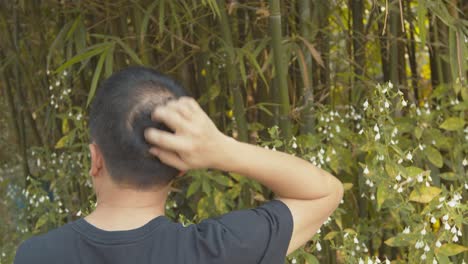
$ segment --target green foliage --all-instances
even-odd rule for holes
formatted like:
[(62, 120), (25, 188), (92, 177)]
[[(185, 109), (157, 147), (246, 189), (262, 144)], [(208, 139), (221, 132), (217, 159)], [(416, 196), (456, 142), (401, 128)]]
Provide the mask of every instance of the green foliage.
[[(294, 154), (334, 174), (345, 184), (345, 196), (341, 205), (309, 243), (289, 256), (288, 263), (374, 263), (388, 259), (395, 263), (458, 263), (467, 257), (468, 230), (467, 211), (468, 94), (466, 57), (468, 46), (463, 42), (468, 34), (465, 3), (459, 0), (367, 1), (360, 8), (357, 1), (270, 1), (231, 1), (210, 0), (196, 1), (144, 0), (140, 1), (90, 1), (88, 5), (78, 1), (3, 1), (0, 7), (0, 63), (0, 200), (0, 263), (11, 263), (17, 246), (24, 239), (62, 225), (89, 213), (96, 206), (89, 175), (87, 109), (101, 80), (115, 71), (132, 64), (149, 65), (178, 79), (198, 100), (223, 132), (261, 146)], [(273, 194), (261, 185), (240, 175), (210, 170), (195, 170), (176, 180), (166, 206), (166, 215), (187, 225), (233, 210), (250, 208), (272, 198)]]

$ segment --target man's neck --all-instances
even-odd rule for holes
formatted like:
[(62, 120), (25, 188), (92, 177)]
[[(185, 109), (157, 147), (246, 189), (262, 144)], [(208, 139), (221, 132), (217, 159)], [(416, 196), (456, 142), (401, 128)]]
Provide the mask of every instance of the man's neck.
[(106, 190), (101, 190), (98, 194), (98, 200), (96, 208), (92, 213), (85, 218), (86, 221), (98, 228), (109, 231), (128, 230), (134, 229), (144, 225), (156, 217), (164, 215), (165, 209), (165, 204), (169, 188), (165, 188), (153, 190), (146, 190), (144, 191), (126, 188), (109, 188)]

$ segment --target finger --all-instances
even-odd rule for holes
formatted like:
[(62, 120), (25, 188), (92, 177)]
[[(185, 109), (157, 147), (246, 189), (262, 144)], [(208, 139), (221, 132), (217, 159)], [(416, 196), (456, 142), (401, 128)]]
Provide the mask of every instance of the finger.
[(162, 162), (168, 165), (176, 168), (181, 171), (187, 170), (187, 166), (183, 160), (174, 152), (173, 152), (159, 148), (152, 148), (148, 151), (150, 151), (150, 153), (158, 157), (161, 161)]
[(152, 114), (152, 118), (153, 120), (162, 122), (174, 131), (178, 131), (185, 128), (184, 125), (185, 127), (186, 120), (180, 115), (178, 111), (177, 111), (172, 108), (165, 106), (159, 106), (154, 110)]
[(189, 121), (191, 120), (193, 115), (193, 111), (190, 108), (187, 103), (187, 100), (183, 98), (181, 98), (177, 101), (172, 102), (174, 103), (168, 104), (168, 106), (178, 112), (185, 120)]
[(155, 145), (170, 151), (179, 152), (183, 152), (187, 145), (182, 138), (171, 133), (153, 128), (147, 128), (144, 133), (145, 138), (148, 143)]

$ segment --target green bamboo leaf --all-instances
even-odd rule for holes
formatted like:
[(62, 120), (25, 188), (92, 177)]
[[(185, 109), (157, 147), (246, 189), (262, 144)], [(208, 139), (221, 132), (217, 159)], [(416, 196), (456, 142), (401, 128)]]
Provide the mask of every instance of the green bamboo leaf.
[(450, 131), (454, 131), (459, 130), (463, 128), (465, 124), (465, 121), (462, 119), (458, 117), (448, 117), (440, 126), (440, 128)]
[(102, 53), (97, 63), (94, 74), (92, 80), (89, 93), (88, 92), (88, 97), (86, 105), (86, 107), (88, 107), (94, 96), (95, 92), (97, 88), (98, 81), (101, 75), (102, 68), (107, 56), (108, 56), (109, 52), (109, 50), (106, 50), (106, 51)]
[(210, 195), (211, 193), (211, 187), (209, 183), (209, 182), (205, 176), (202, 181), (202, 188), (203, 192), (207, 195)]
[(321, 67), (325, 68), (325, 66), (323, 60), (322, 60), (320, 52), (316, 49), (314, 45), (309, 42), (309, 41), (302, 37), (298, 36), (299, 39), (302, 40), (309, 51), (314, 59)]
[(268, 87), (268, 83), (265, 77), (261, 68), (256, 59), (250, 52), (251, 51), (246, 50), (242, 50), (250, 64), (252, 64), (256, 70), (258, 74), (264, 82), (267, 87)]
[(426, 156), (432, 164), (433, 163), (436, 167), (441, 168), (443, 165), (443, 158), (439, 151), (433, 147), (431, 146), (427, 146), (424, 151), (424, 152)]
[[(202, 4), (204, 5), (208, 5), (212, 11), (215, 16), (221, 16), (220, 10), (218, 4), (216, 0), (202, 0)], [(224, 7), (225, 6), (221, 7), (224, 8)]]
[(45, 214), (41, 216), (37, 221), (35, 227), (36, 230), (43, 226), (45, 224), (46, 224), (49, 219), (49, 214)]
[(200, 187), (201, 185), (201, 181), (199, 180), (194, 180), (190, 185), (188, 189), (186, 194), (186, 198), (188, 198), (194, 194)]
[(79, 15), (74, 21), (72, 25), (68, 31), (66, 36), (65, 39), (66, 40), (70, 39), (70, 38), (74, 33), (76, 29), (81, 22), (81, 15)]
[(239, 70), (241, 77), (242, 80), (245, 86), (247, 83), (247, 76), (245, 66), (244, 57), (241, 52), (241, 54), (238, 54), (238, 58), (239, 62), (238, 64), (239, 66)]
[(54, 73), (59, 73), (71, 66), (77, 63), (81, 62), (99, 54), (101, 54), (104, 50), (108, 49), (111, 43), (107, 42), (105, 42), (88, 47), (84, 52), (77, 55), (76, 55), (69, 60), (67, 61), (54, 71), (56, 72)]
[(122, 47), (127, 54), (128, 55), (132, 58), (133, 61), (140, 65), (143, 65), (142, 61), (139, 58), (135, 52), (119, 38), (116, 38), (117, 43)]
[(107, 78), (111, 76), (113, 72), (113, 63), (114, 55), (115, 45), (113, 45), (109, 48), (108, 52), (107, 56), (106, 56), (104, 73), (104, 77)]
[(52, 55), (53, 51), (60, 49), (63, 45), (65, 41), (65, 36), (72, 24), (72, 22), (68, 22), (70, 23), (65, 24), (59, 32), (54, 40), (50, 46), (49, 49), (46, 59), (46, 66), (48, 70), (49, 68), (50, 62)]
[(441, 193), (441, 189), (436, 187), (418, 186), (420, 187), (415, 188), (410, 194), (409, 200), (412, 201), (420, 203), (428, 203), (437, 196)]
[(457, 244), (452, 243), (448, 243), (441, 246), (440, 248), (436, 249), (436, 253), (442, 255), (449, 257), (447, 256), (453, 256), (459, 254), (468, 250), (468, 247), (467, 247)]
[(158, 2), (161, 2), (157, 0), (154, 0), (148, 7), (144, 13), (145, 13), (140, 28), (140, 42), (143, 43), (145, 38), (148, 27), (150, 16), (152, 13)]

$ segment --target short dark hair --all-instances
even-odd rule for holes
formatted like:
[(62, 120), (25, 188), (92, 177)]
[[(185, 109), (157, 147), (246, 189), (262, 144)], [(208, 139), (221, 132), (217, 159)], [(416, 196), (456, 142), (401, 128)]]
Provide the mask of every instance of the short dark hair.
[(175, 168), (164, 164), (157, 158), (151, 155), (148, 151), (150, 146), (144, 138), (144, 129), (151, 127), (173, 132), (162, 123), (151, 120), (151, 113), (154, 108), (172, 99), (187, 95), (185, 90), (171, 78), (152, 69), (139, 66), (132, 66), (115, 73), (101, 83), (92, 102), (89, 115), (89, 124), (91, 139), (98, 146), (102, 153), (105, 165), (115, 183), (128, 185), (141, 189), (148, 188), (157, 185), (166, 185), (180, 172)]

